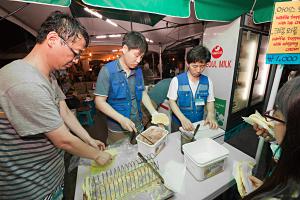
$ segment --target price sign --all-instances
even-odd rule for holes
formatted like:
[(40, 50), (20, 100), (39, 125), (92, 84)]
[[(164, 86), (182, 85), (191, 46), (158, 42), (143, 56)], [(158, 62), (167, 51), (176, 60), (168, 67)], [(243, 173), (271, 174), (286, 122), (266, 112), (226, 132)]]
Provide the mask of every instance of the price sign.
[(274, 13), (270, 38), (267, 54), (267, 60), (266, 58), (268, 64), (300, 64), (299, 53), (300, 55), (300, 2), (279, 2), (275, 4)]
[(300, 54), (267, 54), (266, 59), (266, 63), (269, 64), (299, 64), (300, 62)]

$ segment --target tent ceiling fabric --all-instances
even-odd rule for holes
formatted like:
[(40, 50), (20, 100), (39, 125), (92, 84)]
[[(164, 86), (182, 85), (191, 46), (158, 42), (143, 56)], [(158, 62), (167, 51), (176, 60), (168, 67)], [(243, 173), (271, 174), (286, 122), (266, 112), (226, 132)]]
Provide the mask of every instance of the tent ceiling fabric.
[[(165, 17), (164, 15), (160, 15), (156, 14), (141, 12), (122, 10), (113, 9), (107, 8), (102, 8), (96, 7), (91, 8), (107, 18), (112, 19), (127, 21), (135, 22), (140, 24), (144, 24), (148, 25), (153, 26), (156, 24)], [(74, 17), (87, 17), (92, 18), (95, 16), (93, 16), (85, 11), (84, 12), (83, 6), (79, 4), (74, 1), (73, 0), (70, 6), (70, 9)]]
[[(272, 19), (274, 2), (290, 1), (288, 0), (194, 0), (195, 11), (197, 19), (211, 21), (223, 21), (227, 22), (232, 21), (243, 14), (249, 12), (253, 7), (254, 17), (254, 23), (261, 23), (270, 22)], [(121, 0), (82, 0), (83, 3), (90, 6), (121, 10), (124, 20), (130, 21), (130, 16), (125, 16), (124, 10), (128, 11), (132, 11), (162, 15), (182, 18), (186, 18), (190, 16), (190, 0), (151, 0), (143, 1)], [(17, 1), (32, 2), (64, 6), (69, 6), (71, 0), (19, 0)], [(148, 24), (150, 23), (155, 24), (154, 21), (159, 19), (157, 18), (150, 22), (143, 22)], [(133, 18), (133, 20), (137, 20), (138, 16)], [(113, 13), (109, 17), (113, 19)], [(148, 19), (152, 18), (150, 15)]]

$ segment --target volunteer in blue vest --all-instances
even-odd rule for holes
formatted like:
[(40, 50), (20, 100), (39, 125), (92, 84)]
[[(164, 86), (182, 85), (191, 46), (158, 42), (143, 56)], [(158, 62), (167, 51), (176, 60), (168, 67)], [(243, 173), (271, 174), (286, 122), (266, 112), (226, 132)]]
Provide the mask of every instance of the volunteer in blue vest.
[(209, 124), (210, 128), (214, 129), (218, 127), (215, 117), (213, 86), (212, 81), (206, 76), (202, 74), (207, 64), (211, 60), (211, 55), (209, 51), (206, 47), (202, 46), (196, 46), (189, 51), (186, 58), (187, 64), (187, 71), (178, 75), (172, 79), (167, 96), (169, 98), (170, 106), (172, 110), (173, 114), (172, 119), (172, 131), (176, 131), (181, 126), (186, 130), (193, 131), (194, 129), (193, 123), (204, 119), (204, 116), (206, 116), (205, 120), (205, 124)]
[(144, 83), (141, 66), (138, 66), (142, 59), (148, 48), (147, 42), (144, 36), (139, 32), (131, 31), (124, 35), (122, 43), (122, 56), (117, 60), (108, 63), (103, 67), (99, 73), (96, 85), (95, 96), (96, 108), (103, 112), (107, 117), (108, 134), (107, 143), (112, 144), (127, 137), (131, 138), (132, 134), (143, 131), (144, 128), (142, 122), (141, 102), (142, 102), (152, 116), (157, 113), (151, 102), (151, 101), (146, 91), (144, 91)]

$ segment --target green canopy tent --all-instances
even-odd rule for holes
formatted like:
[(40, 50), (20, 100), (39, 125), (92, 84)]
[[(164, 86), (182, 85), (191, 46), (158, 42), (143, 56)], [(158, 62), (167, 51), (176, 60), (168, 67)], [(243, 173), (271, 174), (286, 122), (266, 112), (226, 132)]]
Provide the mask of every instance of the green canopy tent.
[[(190, 5), (194, 5), (197, 19), (208, 21), (220, 21), (229, 22), (248, 12), (253, 12), (253, 18), (255, 23), (263, 23), (272, 21), (274, 2), (289, 1), (287, 0), (214, 0), (194, 0), (194, 4), (190, 4), (190, 0), (155, 0), (143, 1), (121, 0), (82, 0), (83, 3), (89, 6), (121, 10), (142, 12), (156, 14), (163, 16), (171, 16), (175, 17), (186, 18), (190, 16)], [(70, 6), (72, 0), (18, 0), (24, 2), (48, 4), (62, 6)]]
[[(194, 0), (194, 4), (196, 17), (200, 20), (211, 21), (223, 21), (227, 22), (232, 21), (240, 16), (245, 13), (253, 11), (254, 19), (254, 23), (261, 23), (270, 22), (272, 19), (274, 2), (287, 1), (287, 0), (221, 0)], [(148, 12), (158, 14), (170, 16), (185, 18), (190, 16), (190, 0), (153, 0), (149, 1), (113, 0), (81, 0), (87, 5), (118, 9), (125, 10), (132, 10), (144, 12)]]
[(33, 3), (42, 4), (49, 5), (53, 5), (57, 6), (66, 7), (70, 6), (71, 2), (71, 0), (14, 0), (17, 1), (22, 2)]
[[(153, 26), (156, 24), (166, 16), (163, 15), (155, 14), (143, 12), (132, 11), (124, 10), (120, 10), (108, 8), (97, 7), (97, 8), (93, 7), (92, 9), (100, 13), (105, 17), (111, 19), (126, 21)], [(76, 1), (72, 1), (70, 6), (69, 7), (74, 17), (95, 17), (84, 10), (85, 5)]]
[[(165, 17), (164, 15), (148, 13), (146, 12), (142, 12), (126, 10), (121, 10), (109, 8), (97, 7), (93, 7), (92, 9), (102, 14), (105, 18), (120, 20), (134, 22), (141, 24), (143, 24), (153, 26), (156, 24)], [(53, 5), (63, 7), (69, 7), (74, 17), (95, 17), (90, 14), (86, 12), (83, 8), (87, 6), (87, 5), (78, 0), (24, 0), (14, 0), (16, 1), (23, 2), (40, 4), (49, 5)]]

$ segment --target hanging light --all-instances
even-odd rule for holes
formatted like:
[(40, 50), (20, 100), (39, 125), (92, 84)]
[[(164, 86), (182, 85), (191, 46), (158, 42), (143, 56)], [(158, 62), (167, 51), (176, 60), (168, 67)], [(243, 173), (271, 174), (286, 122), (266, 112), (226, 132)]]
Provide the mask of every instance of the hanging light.
[(98, 39), (103, 39), (107, 38), (107, 35), (99, 35), (95, 37)]
[(93, 15), (101, 19), (103, 18), (103, 16), (97, 12), (94, 11), (86, 7), (85, 6), (84, 10)]
[[(85, 6), (84, 10), (89, 13), (101, 19), (103, 19), (103, 17), (101, 14), (86, 7)], [(107, 18), (104, 19), (107, 23), (108, 23), (116, 27), (118, 27), (118, 25), (114, 22)]]
[(152, 43), (153, 43), (153, 40), (151, 40), (148, 38), (146, 38), (146, 41)]
[(105, 21), (110, 24), (116, 27), (118, 27), (118, 25), (109, 19), (106, 19)]
[(110, 38), (117, 38), (121, 37), (121, 34), (112, 34), (107, 36)]

